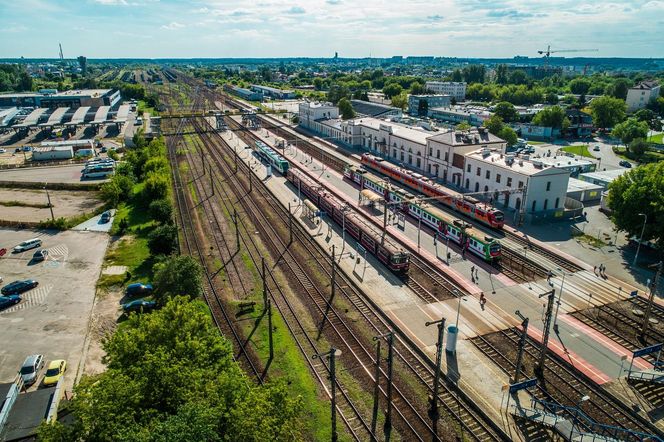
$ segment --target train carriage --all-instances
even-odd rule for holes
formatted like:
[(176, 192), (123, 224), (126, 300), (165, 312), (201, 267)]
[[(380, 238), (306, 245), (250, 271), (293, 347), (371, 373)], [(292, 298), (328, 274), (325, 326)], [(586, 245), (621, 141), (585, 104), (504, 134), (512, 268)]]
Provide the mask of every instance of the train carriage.
[(289, 167), (289, 162), (268, 145), (260, 141), (255, 141), (256, 151), (260, 157), (271, 165), (275, 169), (285, 176)]

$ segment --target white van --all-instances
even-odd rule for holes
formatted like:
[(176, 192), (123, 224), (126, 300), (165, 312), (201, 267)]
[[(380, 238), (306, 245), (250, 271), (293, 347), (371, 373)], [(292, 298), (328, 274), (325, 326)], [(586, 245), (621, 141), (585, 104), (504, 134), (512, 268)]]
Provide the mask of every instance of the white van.
[(42, 245), (42, 240), (38, 238), (34, 238), (25, 241), (14, 247), (13, 251), (16, 253), (24, 252), (24, 251), (39, 247)]

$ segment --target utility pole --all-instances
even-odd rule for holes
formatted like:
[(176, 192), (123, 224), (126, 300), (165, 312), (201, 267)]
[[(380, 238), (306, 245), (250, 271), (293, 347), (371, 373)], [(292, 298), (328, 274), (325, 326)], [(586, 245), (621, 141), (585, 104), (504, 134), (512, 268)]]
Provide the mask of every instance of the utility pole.
[(249, 175), (249, 192), (252, 192), (252, 178), (253, 172), (250, 166), (248, 173)]
[(293, 240), (293, 232), (292, 217), (291, 205), (289, 202), (288, 206), (289, 220), (289, 245), (292, 244)]
[(436, 348), (436, 361), (433, 391), (433, 395), (430, 401), (429, 416), (432, 421), (433, 439), (435, 442), (438, 438), (438, 430), (437, 426), (439, 418), (438, 399), (438, 393), (442, 360), (442, 355), (444, 331), (446, 319), (444, 318), (436, 321), (429, 321), (425, 323), (427, 327), (431, 325), (437, 324), (438, 330), (438, 334)]
[(390, 441), (392, 425), (391, 419), (392, 417), (392, 404), (393, 364), (393, 355), (394, 331), (390, 331), (383, 335), (372, 338), (375, 340), (386, 338), (388, 343), (387, 374), (387, 407), (385, 420), (383, 429), (386, 442)]
[(329, 367), (331, 386), (331, 426), (332, 430), (331, 441), (336, 442), (338, 438), (336, 423), (336, 374), (335, 357), (341, 355), (341, 351), (333, 347), (328, 352), (321, 354), (314, 354), (312, 357), (314, 360), (321, 357), (327, 356), (330, 362)]
[(380, 381), (380, 370), (381, 348), (381, 342), (379, 338), (376, 343), (376, 352), (375, 375), (375, 382), (373, 396), (373, 404), (372, 417), (371, 428), (372, 440), (377, 441), (376, 434), (377, 419), (378, 413), (379, 403)]
[(535, 372), (542, 380), (543, 378), (545, 357), (548, 349), (548, 343), (552, 319), (553, 306), (555, 298), (555, 289), (552, 290), (543, 294), (539, 295), (539, 298), (543, 298), (544, 296), (548, 296), (548, 301), (545, 316), (542, 346), (537, 365), (535, 368)]
[(387, 216), (388, 206), (388, 200), (389, 199), (385, 198), (384, 203), (383, 225), (383, 229), (381, 239), (381, 244), (384, 244), (384, 242), (386, 234)]
[(332, 247), (331, 256), (332, 260), (331, 279), (331, 296), (330, 303), (331, 303), (334, 297), (335, 293), (335, 289), (336, 269), (335, 246), (333, 243)]
[(213, 179), (212, 166), (210, 163), (209, 167), (210, 183), (212, 190), (212, 196), (216, 195), (215, 194), (215, 188)]
[(516, 310), (515, 313), (522, 321), (522, 326), (523, 328), (521, 337), (519, 343), (519, 347), (517, 359), (515, 369), (515, 373), (514, 378), (512, 383), (515, 384), (519, 382), (520, 372), (523, 355), (525, 345), (525, 341), (527, 336), (527, 331), (529, 322), (529, 318), (525, 317), (521, 314), (519, 310)]
[(661, 260), (657, 265), (657, 272), (655, 276), (654, 280), (650, 288), (650, 294), (648, 300), (648, 304), (644, 315), (642, 329), (640, 334), (640, 338), (644, 343), (647, 337), (647, 333), (649, 326), (649, 320), (654, 299), (655, 294), (657, 290), (658, 281), (659, 281), (663, 267), (663, 263)]
[(50, 198), (50, 195), (47, 188), (47, 182), (46, 184), (45, 182), (44, 189), (46, 192), (48, 204), (50, 211), (52, 221), (55, 221), (54, 215), (53, 208)]
[(237, 211), (234, 207), (233, 212), (233, 220), (235, 228), (236, 239), (237, 249), (239, 252), (240, 248), (240, 235), (238, 225), (238, 216)]

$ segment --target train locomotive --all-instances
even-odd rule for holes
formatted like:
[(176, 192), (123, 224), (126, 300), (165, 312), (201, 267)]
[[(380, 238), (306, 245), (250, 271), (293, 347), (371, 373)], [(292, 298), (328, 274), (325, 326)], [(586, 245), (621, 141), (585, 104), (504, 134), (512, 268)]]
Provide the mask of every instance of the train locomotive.
[(502, 229), (504, 225), (504, 216), (503, 212), (486, 203), (480, 201), (470, 196), (466, 196), (436, 183), (421, 175), (397, 166), (381, 158), (366, 153), (361, 156), (361, 163), (365, 166), (374, 170), (427, 196), (437, 198), (437, 200), (451, 208), (495, 229)]
[(396, 274), (407, 274), (409, 267), (410, 254), (393, 243), (387, 238), (382, 241), (382, 235), (364, 221), (357, 215), (353, 213), (346, 213), (344, 204), (338, 201), (336, 197), (326, 191), (319, 185), (300, 171), (289, 169), (286, 174), (286, 178), (297, 187), (320, 209), (333, 219), (337, 224), (341, 226), (369, 252), (374, 255), (387, 267)]
[(256, 151), (260, 158), (261, 158), (270, 164), (272, 168), (278, 170), (282, 175), (286, 175), (289, 168), (289, 162), (273, 149), (269, 146), (261, 141), (255, 141)]
[(435, 230), (439, 237), (451, 240), (460, 246), (463, 251), (468, 251), (488, 262), (493, 262), (501, 258), (501, 246), (500, 242), (476, 229), (472, 225), (455, 218), (441, 210), (428, 204), (419, 202), (416, 197), (400, 189), (394, 188), (384, 180), (368, 172), (362, 168), (351, 166), (347, 166), (344, 171), (344, 176), (357, 184), (362, 189), (369, 189), (384, 198), (389, 202), (399, 207), (401, 211), (419, 220), (424, 224)]

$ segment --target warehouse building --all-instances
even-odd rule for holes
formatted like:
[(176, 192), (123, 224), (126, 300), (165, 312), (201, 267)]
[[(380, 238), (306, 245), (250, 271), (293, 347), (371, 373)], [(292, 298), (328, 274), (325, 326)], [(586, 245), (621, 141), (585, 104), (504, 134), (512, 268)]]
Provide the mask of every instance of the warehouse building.
[(0, 107), (7, 107), (11, 106), (22, 107), (30, 107), (55, 108), (62, 107), (77, 108), (85, 106), (96, 107), (106, 106), (113, 107), (120, 102), (121, 96), (119, 91), (110, 89), (96, 89), (74, 90), (60, 92), (54, 89), (43, 89), (35, 93), (20, 93), (0, 94)]
[(447, 107), (451, 105), (451, 95), (410, 95), (408, 98), (408, 113), (411, 115), (423, 117), (428, 117), (431, 109), (442, 107)]
[(402, 110), (399, 108), (383, 104), (360, 100), (352, 99), (350, 102), (355, 112), (358, 117), (373, 117), (377, 118), (392, 117), (401, 117), (403, 114)]
[(48, 161), (63, 160), (72, 159), (74, 156), (74, 152), (73, 148), (70, 144), (69, 146), (55, 146), (37, 147), (33, 149), (33, 155), (32, 157), (33, 161)]
[(583, 173), (578, 176), (578, 179), (601, 186), (604, 190), (608, 189), (609, 184), (619, 177), (625, 174), (629, 169), (622, 168), (620, 169), (598, 171)]
[(266, 97), (278, 99), (292, 99), (296, 97), (295, 91), (291, 90), (285, 90), (272, 87), (268, 86), (256, 85), (251, 85), (251, 90), (259, 93)]
[(263, 94), (259, 92), (254, 91), (234, 85), (230, 84), (224, 85), (224, 90), (237, 96), (243, 99), (250, 101), (259, 101), (259, 102), (263, 100)]

